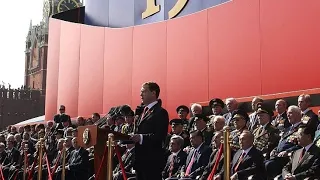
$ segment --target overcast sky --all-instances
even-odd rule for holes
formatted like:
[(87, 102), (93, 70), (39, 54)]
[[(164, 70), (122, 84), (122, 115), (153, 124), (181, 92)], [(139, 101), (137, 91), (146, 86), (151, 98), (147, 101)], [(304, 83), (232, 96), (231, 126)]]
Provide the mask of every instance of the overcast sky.
[(10, 83), (14, 87), (21, 87), (24, 83), (24, 78), (25, 56), (24, 52), (25, 50), (25, 41), (29, 26), (30, 20), (32, 20), (33, 24), (37, 24), (41, 21), (42, 17), (42, 12), (43, 0), (6, 0), (1, 0), (0, 15), (1, 19), (0, 38), (0, 83), (1, 85), (3, 80), (6, 84)]

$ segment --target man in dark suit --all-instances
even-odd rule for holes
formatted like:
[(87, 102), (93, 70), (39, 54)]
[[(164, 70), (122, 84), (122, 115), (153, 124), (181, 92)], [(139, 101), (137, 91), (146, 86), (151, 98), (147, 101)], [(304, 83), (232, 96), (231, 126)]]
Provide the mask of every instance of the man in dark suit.
[(169, 148), (171, 153), (167, 159), (167, 162), (162, 174), (163, 179), (177, 177), (179, 174), (182, 167), (185, 163), (187, 158), (187, 153), (182, 150), (183, 149), (184, 141), (183, 137), (182, 137), (178, 135), (175, 135), (171, 136)]
[(200, 130), (197, 130), (190, 132), (190, 141), (193, 148), (191, 149), (189, 153), (185, 164), (182, 168), (181, 173), (181, 179), (196, 179), (197, 176), (201, 176), (205, 167), (206, 167), (209, 162), (209, 159), (212, 152), (212, 150), (209, 146), (205, 145), (204, 140), (203, 134)]
[[(88, 151), (78, 145), (77, 139), (76, 137), (72, 139), (72, 146), (73, 144), (74, 151), (71, 152), (70, 159), (69, 159), (65, 168), (66, 170), (66, 179), (75, 180), (87, 180), (88, 178), (89, 157), (88, 155), (89, 155)], [(61, 170), (58, 170), (57, 177), (56, 179), (61, 179)]]
[(286, 109), (287, 109), (287, 104), (285, 100), (281, 99), (277, 100), (275, 105), (275, 109), (278, 114), (277, 114), (272, 122), (272, 125), (279, 129), (281, 131), (283, 131), (291, 125), (288, 120)]
[(289, 121), (292, 125), (284, 131), (283, 135), (282, 135), (277, 147), (270, 153), (270, 160), (265, 161), (265, 166), (267, 173), (268, 177), (272, 179), (278, 175), (281, 174), (281, 170), (289, 161), (289, 153), (290, 153), (300, 148), (297, 141), (297, 136), (296, 134), (298, 130), (298, 128), (301, 123), (301, 110), (296, 106), (290, 106), (288, 109), (287, 113)]
[[(205, 167), (204, 171), (199, 180), (207, 180), (207, 179), (210, 175), (211, 174), (218, 157), (220, 145), (221, 145), (221, 139), (223, 135), (223, 132), (221, 131), (217, 131), (212, 139), (212, 152), (210, 156), (210, 161), (206, 167)], [(223, 166), (223, 152), (219, 161), (218, 166), (214, 175), (218, 175), (222, 172)], [(231, 156), (232, 158), (232, 155)]]
[[(135, 175), (132, 173), (132, 169), (134, 164), (135, 159), (135, 155), (134, 144), (126, 144), (126, 149), (124, 153), (121, 158), (123, 163), (124, 169), (126, 173), (127, 178), (132, 177)], [(123, 175), (121, 170), (120, 163), (119, 163), (113, 171), (113, 179), (116, 180), (123, 180)]]
[[(253, 143), (254, 137), (250, 131), (246, 130), (245, 130), (241, 133), (240, 138), (240, 143), (241, 149), (238, 150), (235, 154), (232, 159), (231, 174), (230, 180), (246, 180), (250, 178), (254, 180), (261, 180), (265, 179), (265, 173), (263, 165), (263, 158), (264, 160), (262, 153), (253, 146)], [(219, 180), (223, 179), (223, 173), (219, 173), (221, 174), (219, 175), (214, 178), (215, 180)]]
[(165, 163), (165, 151), (163, 148), (163, 144), (167, 135), (168, 131), (169, 120), (168, 113), (165, 109), (161, 107), (161, 100), (159, 99), (160, 89), (157, 83), (153, 82), (147, 82), (142, 85), (140, 96), (144, 105), (144, 111), (135, 123), (135, 134), (131, 136), (131, 140), (132, 140), (136, 143), (135, 147), (136, 161), (135, 159), (134, 169), (136, 170), (136, 174), (137, 180), (162, 180), (162, 171), (164, 167)]
[(299, 145), (304, 147), (294, 152), (289, 162), (283, 169), (282, 174), (282, 178), (288, 180), (302, 180), (307, 178), (312, 179), (319, 178), (320, 176), (320, 149), (316, 146), (313, 144), (314, 134), (315, 136), (314, 131), (309, 127), (305, 127), (307, 126), (303, 125), (299, 127), (298, 134), (298, 141)]
[(302, 112), (302, 123), (305, 124), (311, 128), (315, 131), (317, 130), (317, 127), (319, 123), (318, 116), (310, 109), (311, 105), (311, 99), (310, 95), (306, 94), (303, 94), (298, 97), (298, 105)]

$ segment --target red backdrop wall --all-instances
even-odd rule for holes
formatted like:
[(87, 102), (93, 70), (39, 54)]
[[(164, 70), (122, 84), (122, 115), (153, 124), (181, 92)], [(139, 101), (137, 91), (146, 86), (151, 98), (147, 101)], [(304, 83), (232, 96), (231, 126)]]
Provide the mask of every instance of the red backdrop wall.
[(162, 22), (133, 27), (113, 29), (74, 24), (62, 21), (51, 19), (49, 44), (46, 107), (46, 120), (51, 119), (56, 112), (59, 104), (64, 103), (67, 107), (67, 112), (73, 116), (80, 115), (89, 115), (93, 112), (106, 113), (110, 107), (123, 104), (128, 104), (134, 107), (140, 104), (140, 87), (143, 82), (151, 80), (158, 82), (161, 87), (161, 100), (173, 118), (176, 107), (181, 104), (189, 104), (193, 102), (207, 101), (215, 97), (242, 97), (320, 87), (320, 81), (316, 75), (320, 62), (320, 52), (318, 48), (320, 44), (320, 25), (317, 21), (320, 14), (320, 2), (316, 0), (304, 2), (296, 0), (287, 1), (267, 0), (254, 1), (234, 0), (230, 2), (190, 15)]

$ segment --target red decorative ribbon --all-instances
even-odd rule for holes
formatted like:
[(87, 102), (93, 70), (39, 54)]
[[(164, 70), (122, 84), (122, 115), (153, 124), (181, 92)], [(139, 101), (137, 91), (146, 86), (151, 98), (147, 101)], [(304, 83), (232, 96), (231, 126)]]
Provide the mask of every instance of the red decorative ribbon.
[(124, 166), (121, 155), (119, 149), (119, 148), (117, 145), (115, 148), (115, 152), (118, 158), (120, 167), (122, 172), (123, 178), (123, 180), (127, 180), (126, 172)]
[(60, 152), (55, 163), (53, 170), (52, 169), (51, 174), (54, 174), (58, 166), (58, 164), (60, 160), (62, 152), (60, 150)]
[(101, 162), (98, 170), (95, 177), (95, 180), (98, 180), (101, 172), (101, 170), (106, 158), (108, 149), (108, 145), (106, 143), (103, 155), (102, 160)]
[(36, 165), (38, 157), (38, 154), (37, 154), (32, 165), (31, 169), (29, 171), (28, 176), (28, 180), (32, 180), (33, 176), (32, 174)]
[(0, 175), (2, 176), (0, 176), (2, 180), (5, 180), (3, 175), (2, 166), (1, 164), (0, 167)]
[(51, 180), (52, 180), (52, 175), (50, 171), (51, 167), (50, 169), (50, 165), (47, 154), (45, 154), (46, 163), (47, 167), (48, 175), (49, 176), (48, 179)]
[(216, 161), (212, 170), (208, 178), (206, 179), (209, 180), (213, 180), (213, 178), (216, 172), (217, 168), (219, 164), (219, 162), (221, 158), (223, 151), (223, 144), (221, 143), (218, 153), (218, 155)]

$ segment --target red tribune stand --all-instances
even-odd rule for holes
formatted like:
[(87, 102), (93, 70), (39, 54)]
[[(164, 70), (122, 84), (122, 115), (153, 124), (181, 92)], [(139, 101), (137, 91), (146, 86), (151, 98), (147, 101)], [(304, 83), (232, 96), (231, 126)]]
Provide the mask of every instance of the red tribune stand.
[[(103, 157), (107, 154), (108, 154), (108, 149), (105, 148), (108, 140), (108, 134), (111, 134), (110, 133), (114, 135), (114, 141), (123, 140), (128, 140), (130, 136), (117, 132), (111, 131), (110, 129), (104, 128), (99, 128), (99, 127), (95, 125), (90, 125), (92, 126), (79, 126), (78, 129), (78, 142), (81, 147), (88, 148), (93, 146), (94, 148), (94, 163), (95, 173), (97, 174), (98, 171), (100, 166), (105, 168), (99, 172), (99, 176), (97, 180), (105, 180), (107, 176), (107, 172), (104, 170), (107, 169), (107, 161), (102, 161)], [(103, 163), (101, 166), (101, 162)]]

